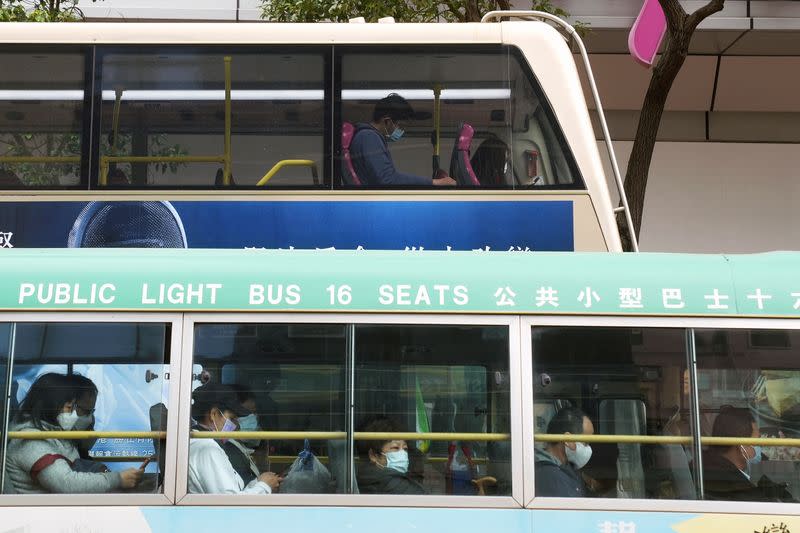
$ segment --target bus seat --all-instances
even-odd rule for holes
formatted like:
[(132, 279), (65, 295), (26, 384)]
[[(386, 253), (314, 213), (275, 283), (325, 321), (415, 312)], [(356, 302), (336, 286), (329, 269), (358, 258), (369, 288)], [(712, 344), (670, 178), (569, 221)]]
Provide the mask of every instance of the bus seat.
[(511, 494), (512, 480), (511, 445), (511, 441), (491, 441), (487, 443), (487, 457), (488, 461), (487, 468), (487, 475), (496, 479), (496, 491), (497, 495), (507, 495)]
[[(349, 493), (347, 485), (348, 449), (348, 444), (346, 440), (336, 439), (327, 441), (328, 457), (328, 468), (335, 481), (335, 485), (336, 493), (341, 494)], [(353, 494), (358, 494), (359, 492), (356, 480), (354, 476), (353, 483)]]
[[(151, 431), (167, 431), (167, 408), (163, 403), (159, 403), (150, 407), (149, 411), (150, 425)], [(158, 468), (158, 486), (163, 485), (165, 464), (165, 450), (163, 445), (165, 442), (158, 439), (153, 439), (154, 450), (157, 458)]]
[(450, 175), (460, 186), (480, 186), (480, 183), (473, 170), (470, 158), (470, 148), (472, 140), (474, 136), (474, 129), (469, 123), (462, 123), (459, 128), (459, 132), (455, 142), (451, 157), (450, 168)]
[[(646, 423), (645, 404), (640, 400), (626, 399), (601, 400), (599, 407), (599, 434), (634, 435), (646, 435)], [(617, 466), (617, 497), (624, 498), (643, 498), (645, 494), (645, 484), (641, 444), (631, 443), (621, 443), (616, 445), (618, 449)]]
[[(219, 168), (216, 172), (215, 176), (214, 185), (216, 187), (221, 187), (225, 186), (223, 178), (224, 174), (223, 169)], [(232, 173), (229, 177), (229, 186), (236, 186)]]
[(362, 183), (357, 174), (353, 165), (350, 150), (351, 143), (356, 132), (355, 126), (349, 122), (342, 122), (342, 137), (341, 141), (342, 149), (342, 178), (346, 185), (362, 186)]
[(669, 482), (671, 489), (667, 495), (657, 495), (663, 498), (693, 500), (697, 498), (697, 494), (689, 463), (688, 457), (682, 445), (678, 444), (655, 445), (653, 452), (653, 471), (659, 474), (661, 478)]

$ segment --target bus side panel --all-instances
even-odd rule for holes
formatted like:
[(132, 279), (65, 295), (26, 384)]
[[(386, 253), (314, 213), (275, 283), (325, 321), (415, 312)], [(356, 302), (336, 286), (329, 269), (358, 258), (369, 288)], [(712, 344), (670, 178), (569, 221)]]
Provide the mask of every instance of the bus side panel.
[(8, 247), (62, 247), (277, 248), (396, 249), (516, 251), (574, 251), (575, 247), (573, 201), (563, 196), (558, 199), (528, 200), (451, 200), (353, 199), (330, 201), (186, 201), (0, 202), (0, 234)]

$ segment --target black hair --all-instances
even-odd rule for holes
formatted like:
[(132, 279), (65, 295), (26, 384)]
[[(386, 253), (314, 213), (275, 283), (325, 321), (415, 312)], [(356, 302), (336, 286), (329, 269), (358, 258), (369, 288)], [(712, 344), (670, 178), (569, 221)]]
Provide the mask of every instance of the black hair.
[(237, 416), (245, 416), (251, 413), (239, 403), (235, 390), (231, 385), (214, 383), (206, 383), (193, 391), (192, 395), (193, 403), (191, 409), (191, 415), (196, 421), (200, 421), (215, 409), (222, 411), (228, 410), (232, 412)]
[(562, 434), (566, 433), (577, 434), (583, 434), (583, 421), (586, 416), (584, 412), (577, 408), (573, 407), (566, 407), (559, 410), (553, 417), (548, 424), (547, 429), (547, 434)]
[(494, 135), (490, 135), (483, 141), (473, 155), (471, 161), (472, 168), (482, 185), (487, 186), (504, 184), (505, 178), (505, 165), (507, 161), (507, 154), (509, 149), (507, 144)]
[(385, 117), (389, 117), (394, 122), (409, 119), (413, 117), (414, 113), (412, 108), (405, 98), (396, 93), (392, 93), (378, 101), (374, 109), (373, 116), (373, 121), (377, 122)]
[(256, 401), (256, 397), (253, 391), (249, 388), (243, 385), (237, 384), (232, 384), (231, 387), (234, 391), (236, 395), (237, 399), (239, 403), (244, 404), (248, 400), (253, 399), (251, 400)]
[(752, 427), (755, 422), (753, 415), (749, 409), (730, 406), (722, 406), (712, 426), (712, 436), (717, 437), (738, 437), (749, 438), (752, 434)]
[(65, 377), (73, 384), (75, 392), (75, 398), (79, 399), (87, 395), (98, 396), (98, 389), (94, 382), (89, 378), (79, 374), (71, 374)]
[[(364, 432), (394, 433), (399, 431), (399, 427), (397, 423), (388, 417), (382, 416), (375, 416), (362, 421), (357, 431)], [(381, 440), (360, 440), (356, 441), (356, 448), (361, 459), (369, 459), (369, 451), (372, 450), (374, 454), (379, 455), (382, 453), (383, 446), (388, 442), (395, 439), (385, 439)]]
[(76, 398), (76, 388), (70, 377), (61, 374), (47, 373), (42, 375), (34, 382), (20, 405), (15, 417), (15, 422), (19, 423), (31, 421), (36, 428), (44, 430), (48, 428), (43, 427), (42, 422), (58, 426), (58, 417), (66, 403), (73, 402)]

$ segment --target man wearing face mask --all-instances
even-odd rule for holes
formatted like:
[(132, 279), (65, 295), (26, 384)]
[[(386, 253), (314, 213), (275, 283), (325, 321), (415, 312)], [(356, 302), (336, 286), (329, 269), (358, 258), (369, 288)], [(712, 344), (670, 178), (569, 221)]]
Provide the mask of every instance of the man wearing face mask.
[[(592, 450), (589, 445), (581, 442), (549, 442), (544, 449), (535, 448), (535, 488), (537, 496), (558, 497), (588, 497), (588, 492), (579, 470), (587, 464), (592, 454)], [(570, 407), (559, 410), (550, 421), (547, 428), (547, 434), (586, 435), (591, 435), (595, 432), (591, 420), (579, 409)]]
[[(754, 468), (762, 459), (761, 446), (735, 445), (733, 446), (710, 446), (703, 454), (703, 469), (704, 491), (706, 499), (742, 501), (778, 501), (793, 502), (793, 498), (784, 485), (777, 484), (765, 477), (754, 479)], [(755, 438), (760, 437), (760, 431), (750, 410), (746, 408), (722, 406), (713, 424), (712, 435), (716, 437)]]
[[(279, 488), (281, 477), (271, 472), (262, 473), (247, 483), (233, 466), (223, 447), (228, 439), (195, 439), (190, 440), (189, 455), (188, 488), (190, 493), (221, 494), (270, 494)], [(239, 430), (238, 419), (251, 413), (238, 402), (234, 389), (228, 385), (208, 383), (194, 390), (193, 396), (192, 413), (195, 430), (233, 432)]]
[(400, 141), (404, 133), (401, 123), (414, 117), (413, 109), (403, 97), (395, 93), (391, 93), (376, 104), (371, 123), (358, 123), (350, 147), (351, 162), (358, 176), (366, 186), (395, 186), (399, 185), (422, 186), (456, 186), (455, 180), (446, 175), (433, 178), (399, 172), (395, 167), (387, 143)]
[[(377, 440), (373, 441), (359, 440), (356, 444), (360, 459), (356, 476), (359, 492), (363, 494), (426, 494), (424, 488), (417, 482), (411, 479), (408, 474), (409, 464), (408, 446), (405, 440)], [(363, 424), (359, 430), (363, 432), (394, 433), (401, 431), (392, 421), (384, 417), (376, 417)]]

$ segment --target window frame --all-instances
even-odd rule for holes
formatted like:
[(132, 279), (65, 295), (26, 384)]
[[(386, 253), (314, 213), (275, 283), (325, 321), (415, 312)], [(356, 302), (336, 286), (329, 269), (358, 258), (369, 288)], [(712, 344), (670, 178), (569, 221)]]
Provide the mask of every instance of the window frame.
[(95, 53), (95, 47), (91, 42), (58, 44), (5, 44), (4, 53), (33, 55), (40, 54), (63, 55), (80, 55), (83, 59), (83, 67), (81, 73), (84, 97), (82, 101), (80, 114), (81, 118), (80, 130), (76, 132), (80, 138), (80, 145), (78, 169), (78, 182), (72, 185), (50, 185), (14, 187), (0, 187), (0, 192), (7, 194), (14, 194), (22, 192), (65, 191), (86, 191), (89, 187), (90, 163), (90, 152), (92, 141), (93, 124), (92, 120), (93, 112)]
[(248, 314), (234, 313), (185, 313), (180, 367), (181, 391), (178, 436), (176, 504), (191, 506), (315, 506), (451, 508), (518, 509), (522, 507), (523, 486), (522, 469), (512, 467), (512, 492), (510, 496), (415, 495), (411, 496), (357, 494), (306, 494), (236, 495), (188, 494), (188, 453), (190, 436), (190, 416), (189, 412), (194, 344), (194, 324), (199, 323), (257, 323), (379, 325), (434, 325), (507, 326), (509, 335), (509, 370), (511, 422), (512, 465), (519, 465), (522, 458), (520, 395), (519, 317), (514, 315), (502, 316), (480, 315), (360, 314), (336, 313), (324, 314), (302, 313)]
[[(687, 334), (697, 329), (713, 329), (746, 330), (755, 329), (800, 330), (800, 321), (792, 318), (713, 318), (691, 317), (647, 317), (595, 316), (521, 316), (522, 392), (522, 419), (524, 448), (525, 498), (525, 509), (583, 510), (700, 513), (716, 512), (737, 514), (800, 515), (800, 503), (719, 501), (713, 500), (670, 500), (640, 499), (535, 497), (534, 451), (533, 358), (531, 336), (531, 329), (535, 327), (574, 327), (669, 328), (683, 329)], [(696, 380), (691, 381), (691, 395), (696, 397), (698, 390)], [(691, 408), (693, 418), (698, 414), (694, 404)], [(696, 367), (696, 359), (692, 358), (691, 363)]]
[[(0, 494), (0, 506), (78, 506), (139, 505), (166, 506), (175, 504), (175, 460), (177, 449), (176, 435), (178, 428), (178, 416), (168, 416), (166, 445), (163, 450), (165, 461), (163, 492), (156, 494), (132, 493), (94, 494)], [(180, 355), (183, 324), (180, 313), (144, 313), (54, 312), (29, 312), (15, 313), (1, 312), (0, 322), (21, 323), (25, 322), (72, 323), (132, 323), (170, 323), (172, 335), (169, 340), (171, 385), (169, 389), (168, 412), (179, 413), (178, 353)], [(13, 370), (13, 362), (9, 357), (10, 366)], [(2, 439), (6, 438), (3, 430)]]
[[(332, 174), (332, 151), (333, 97), (332, 93), (333, 49), (332, 45), (316, 44), (255, 44), (251, 45), (231, 44), (161, 44), (152, 42), (143, 45), (129, 44), (98, 44), (93, 46), (94, 56), (94, 77), (91, 131), (91, 143), (90, 166), (92, 170), (87, 189), (115, 193), (124, 192), (135, 194), (145, 191), (229, 191), (241, 194), (251, 194), (255, 191), (275, 191), (279, 192), (306, 191), (322, 192), (331, 190), (332, 186), (329, 178)], [(296, 185), (261, 187), (253, 185), (238, 185), (234, 188), (220, 188), (213, 185), (157, 185), (99, 186), (100, 145), (102, 137), (102, 119), (104, 107), (102, 97), (103, 73), (103, 63), (107, 55), (156, 55), (160, 53), (170, 53), (192, 55), (216, 54), (245, 55), (316, 54), (322, 59), (323, 121), (323, 129), (321, 137), (320, 185)]]
[[(496, 43), (456, 43), (435, 45), (431, 43), (416, 43), (399, 45), (377, 44), (370, 46), (343, 43), (334, 45), (333, 63), (335, 66), (333, 100), (333, 128), (340, 133), (343, 119), (341, 91), (344, 81), (342, 74), (342, 56), (359, 54), (412, 55), (426, 54), (434, 55), (443, 53), (485, 55), (497, 54), (497, 58), (508, 62), (516, 60), (523, 75), (533, 91), (545, 105), (543, 109), (551, 126), (559, 148), (563, 153), (574, 179), (571, 184), (547, 185), (532, 187), (522, 187), (514, 183), (504, 186), (454, 186), (449, 192), (462, 195), (465, 191), (494, 192), (525, 191), (570, 194), (587, 190), (586, 182), (575, 157), (574, 152), (566, 137), (553, 107), (523, 52), (517, 45), (504, 42)], [(346, 185), (342, 179), (341, 164), (342, 152), (341, 135), (333, 134), (333, 163), (332, 176), (333, 190), (346, 191), (407, 191), (428, 192), (432, 187), (386, 186), (373, 187)], [(452, 145), (448, 145), (444, 151), (442, 165), (447, 170), (450, 166), (443, 161)], [(506, 76), (510, 79), (510, 64), (505, 65)]]

